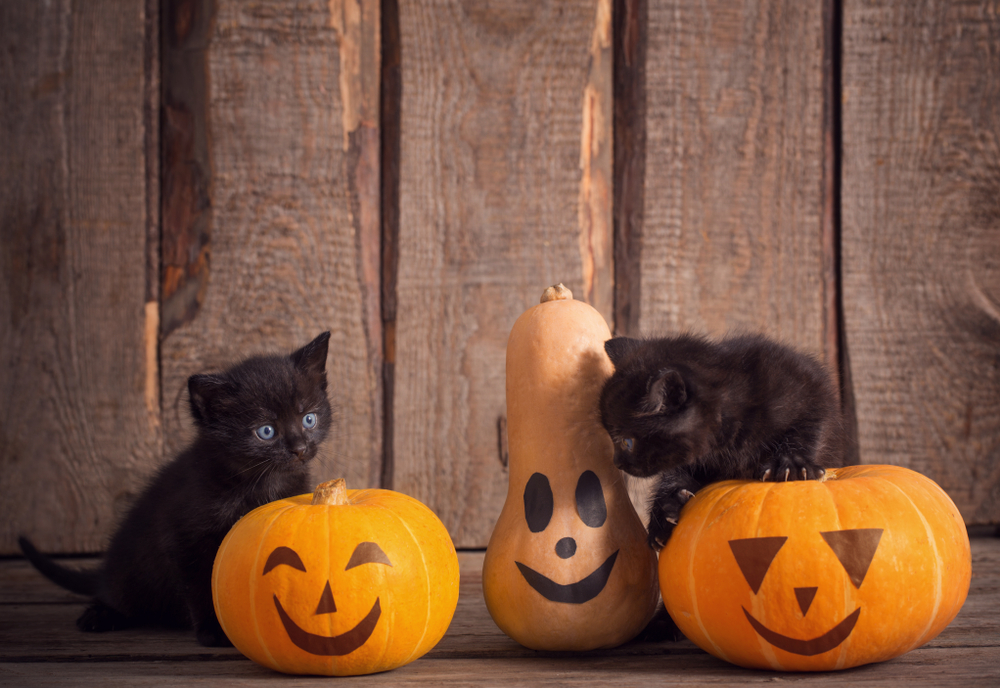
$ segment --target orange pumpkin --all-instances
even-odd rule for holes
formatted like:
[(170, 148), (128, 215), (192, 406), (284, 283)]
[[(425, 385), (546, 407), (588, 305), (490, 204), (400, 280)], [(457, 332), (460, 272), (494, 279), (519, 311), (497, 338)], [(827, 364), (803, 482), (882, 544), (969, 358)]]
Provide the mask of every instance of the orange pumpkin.
[(602, 346), (611, 335), (602, 316), (587, 304), (573, 300), (570, 291), (561, 286), (547, 289), (541, 303), (522, 314), (514, 325), (507, 344), (507, 420), (509, 459), (508, 495), (489, 542), (483, 566), (483, 590), (487, 607), (497, 625), (508, 635), (529, 648), (544, 650), (584, 650), (618, 645), (634, 637), (649, 622), (658, 600), (655, 556), (646, 544), (646, 533), (628, 497), (621, 474), (613, 465), (613, 445), (599, 418), (598, 404), (601, 388), (614, 369)]
[(413, 498), (386, 489), (347, 490), (343, 479), (321, 484), (314, 493), (272, 502), (247, 514), (231, 529), (217, 553), (212, 578), (213, 599), (220, 624), (234, 646), (253, 661), (284, 673), (334, 675), (367, 674), (396, 668), (415, 660), (432, 648), (445, 634), (457, 605), (459, 585), (458, 559), (448, 532), (430, 509)]
[(710, 654), (745, 667), (800, 671), (841, 669), (894, 658), (931, 640), (956, 617), (967, 595), (972, 572), (968, 535), (958, 510), (940, 486), (920, 474), (902, 467), (871, 465), (829, 470), (824, 480), (781, 483), (726, 481), (707, 486), (689, 501), (659, 559), (660, 583), (667, 610), (686, 636)]

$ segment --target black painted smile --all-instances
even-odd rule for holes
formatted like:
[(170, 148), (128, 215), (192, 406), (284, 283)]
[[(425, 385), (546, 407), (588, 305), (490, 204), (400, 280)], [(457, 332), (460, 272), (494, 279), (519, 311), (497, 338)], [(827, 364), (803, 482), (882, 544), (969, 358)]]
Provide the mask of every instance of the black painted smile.
[(378, 597), (369, 613), (352, 629), (338, 636), (329, 637), (310, 633), (299, 627), (284, 610), (278, 598), (274, 595), (274, 602), (286, 632), (293, 644), (308, 653), (323, 656), (342, 656), (350, 653), (362, 646), (370, 637), (380, 617), (381, 611)]
[(794, 654), (806, 656), (812, 656), (826, 652), (837, 647), (849, 636), (856, 624), (860, 613), (860, 607), (828, 632), (811, 640), (802, 640), (789, 637), (775, 632), (767, 628), (753, 617), (747, 610), (743, 608), (745, 615), (756, 632), (769, 643), (778, 648)]
[(515, 562), (521, 573), (530, 586), (550, 601), (574, 604), (581, 604), (587, 602), (597, 596), (604, 588), (612, 570), (619, 551), (615, 551), (600, 567), (578, 582), (570, 584), (560, 584), (555, 582), (520, 562)]

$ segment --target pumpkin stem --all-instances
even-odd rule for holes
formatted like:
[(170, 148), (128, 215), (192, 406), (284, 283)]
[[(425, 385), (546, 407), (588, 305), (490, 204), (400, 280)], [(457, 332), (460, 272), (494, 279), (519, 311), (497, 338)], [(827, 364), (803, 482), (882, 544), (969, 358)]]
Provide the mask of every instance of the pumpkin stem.
[(561, 283), (546, 288), (541, 296), (540, 303), (559, 300), (573, 300), (573, 295), (571, 291)]
[(347, 504), (347, 494), (346, 481), (342, 478), (338, 478), (333, 480), (324, 482), (318, 485), (315, 489), (311, 505), (326, 505), (337, 506)]

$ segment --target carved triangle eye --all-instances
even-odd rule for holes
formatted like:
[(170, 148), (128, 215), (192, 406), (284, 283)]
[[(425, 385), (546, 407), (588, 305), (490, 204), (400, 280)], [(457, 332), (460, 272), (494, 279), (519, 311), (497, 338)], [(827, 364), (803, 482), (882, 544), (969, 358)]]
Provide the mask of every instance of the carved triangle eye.
[(855, 588), (860, 588), (869, 567), (873, 559), (884, 529), (854, 529), (837, 531), (821, 532), (821, 535), (834, 552), (838, 559), (844, 567)]
[(774, 558), (785, 542), (788, 537), (762, 537), (760, 538), (753, 538), (730, 540), (729, 544), (740, 570), (755, 595), (758, 591)]

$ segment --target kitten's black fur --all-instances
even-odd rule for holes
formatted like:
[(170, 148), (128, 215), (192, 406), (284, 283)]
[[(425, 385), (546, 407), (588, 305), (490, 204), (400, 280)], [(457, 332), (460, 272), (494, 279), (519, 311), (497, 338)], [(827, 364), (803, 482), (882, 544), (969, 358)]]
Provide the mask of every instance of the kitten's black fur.
[(604, 346), (616, 369), (603, 388), (600, 403), (601, 420), (615, 443), (615, 466), (638, 477), (660, 476), (649, 510), (649, 543), (655, 549), (664, 546), (685, 502), (703, 485), (727, 479), (776, 481), (819, 478), (826, 468), (842, 465), (844, 455), (841, 413), (828, 373), (817, 360), (759, 335), (738, 335), (716, 342), (690, 335), (656, 339), (612, 338)]
[(43, 574), (61, 586), (78, 593), (93, 596), (94, 601), (76, 622), (81, 631), (100, 632), (140, 625), (194, 626), (199, 643), (209, 646), (230, 644), (215, 617), (210, 584), (215, 555), (225, 535), (237, 520), (252, 509), (274, 500), (311, 491), (308, 465), (330, 430), (332, 410), (327, 396), (326, 363), (330, 333), (326, 332), (290, 355), (253, 356), (220, 374), (196, 374), (188, 380), (190, 408), (198, 432), (192, 444), (158, 472), (114, 533), (102, 565), (97, 570), (81, 571), (65, 568), (38, 552), (26, 538), (18, 540), (26, 556)]

